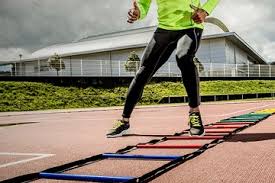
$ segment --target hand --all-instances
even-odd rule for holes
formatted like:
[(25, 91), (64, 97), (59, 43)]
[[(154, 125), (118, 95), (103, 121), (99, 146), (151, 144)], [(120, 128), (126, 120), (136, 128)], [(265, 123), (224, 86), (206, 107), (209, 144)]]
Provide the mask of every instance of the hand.
[(208, 13), (202, 9), (199, 9), (195, 10), (192, 16), (192, 18), (194, 21), (195, 22), (199, 24), (204, 22), (206, 18), (208, 15)]
[(128, 11), (128, 18), (127, 22), (130, 23), (134, 23), (136, 21), (140, 18), (140, 11), (137, 5), (137, 4), (136, 0), (134, 0), (133, 3), (133, 8)]

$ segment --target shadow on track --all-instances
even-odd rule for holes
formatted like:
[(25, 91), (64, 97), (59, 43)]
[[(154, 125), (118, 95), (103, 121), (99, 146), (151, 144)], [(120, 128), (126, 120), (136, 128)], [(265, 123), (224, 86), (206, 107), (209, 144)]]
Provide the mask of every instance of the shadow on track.
[(253, 142), (269, 140), (274, 140), (275, 138), (275, 133), (249, 133), (245, 134), (236, 134), (231, 138), (226, 140), (226, 142)]

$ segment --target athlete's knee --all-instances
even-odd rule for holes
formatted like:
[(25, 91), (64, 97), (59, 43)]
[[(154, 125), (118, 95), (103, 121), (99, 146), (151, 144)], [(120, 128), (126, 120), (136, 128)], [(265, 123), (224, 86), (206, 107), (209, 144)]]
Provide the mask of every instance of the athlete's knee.
[(178, 40), (176, 52), (176, 56), (179, 58), (181, 58), (188, 54), (190, 51), (193, 41), (187, 34), (183, 36)]

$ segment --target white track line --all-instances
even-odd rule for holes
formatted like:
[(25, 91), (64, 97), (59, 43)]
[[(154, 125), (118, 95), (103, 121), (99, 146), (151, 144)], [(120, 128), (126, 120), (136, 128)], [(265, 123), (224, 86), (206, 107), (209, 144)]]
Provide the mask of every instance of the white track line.
[(10, 166), (19, 164), (28, 162), (36, 160), (45, 158), (50, 157), (55, 155), (53, 154), (45, 154), (29, 153), (14, 153), (4, 152), (0, 152), (0, 155), (15, 156), (37, 156), (39, 157), (30, 158), (14, 162), (4, 164), (0, 165), (0, 168), (2, 168)]

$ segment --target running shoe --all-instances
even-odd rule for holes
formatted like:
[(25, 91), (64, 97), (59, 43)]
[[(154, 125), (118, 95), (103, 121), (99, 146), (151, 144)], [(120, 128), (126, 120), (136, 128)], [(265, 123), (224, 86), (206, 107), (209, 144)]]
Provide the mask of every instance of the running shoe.
[(199, 112), (191, 112), (193, 113), (189, 113), (189, 122), (190, 130), (189, 132), (191, 136), (204, 136), (205, 133), (204, 128), (202, 121), (201, 116)]
[(129, 122), (125, 122), (121, 120), (117, 120), (114, 125), (113, 127), (107, 135), (107, 138), (111, 138), (118, 137), (122, 136), (122, 135), (127, 133), (129, 128), (130, 128), (130, 126)]

